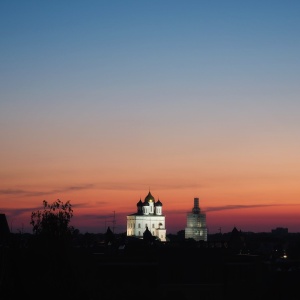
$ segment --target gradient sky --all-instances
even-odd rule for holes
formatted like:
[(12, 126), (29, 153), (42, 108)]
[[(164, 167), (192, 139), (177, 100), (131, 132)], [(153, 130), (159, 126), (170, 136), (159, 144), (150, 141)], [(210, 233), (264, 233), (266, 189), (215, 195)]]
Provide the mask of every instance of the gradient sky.
[(42, 208), (42, 201), (70, 200), (74, 210), (72, 224), (82, 232), (104, 232), (112, 223), (112, 215), (116, 216), (116, 232), (126, 232), (126, 215), (136, 212), (136, 205), (140, 198), (144, 200), (150, 188), (152, 195), (163, 203), (167, 233), (174, 233), (186, 227), (186, 213), (191, 211), (195, 197), (199, 197), (201, 210), (206, 212), (208, 232), (230, 232), (234, 226), (243, 231), (268, 232), (277, 227), (287, 227), (291, 233), (300, 231), (300, 1), (253, 0), (249, 1), (194, 1), (190, 0), (114, 1), (46, 1), (0, 0), (0, 142), (0, 213), (5, 213), (11, 230), (31, 232), (30, 218), (31, 212)]

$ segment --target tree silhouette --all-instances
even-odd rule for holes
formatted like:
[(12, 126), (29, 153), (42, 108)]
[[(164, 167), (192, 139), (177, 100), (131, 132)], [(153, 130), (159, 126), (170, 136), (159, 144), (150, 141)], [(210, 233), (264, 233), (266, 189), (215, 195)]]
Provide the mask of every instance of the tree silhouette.
[(77, 234), (77, 230), (70, 226), (70, 222), (73, 216), (73, 210), (70, 201), (64, 202), (58, 199), (52, 203), (48, 203), (45, 199), (43, 202), (43, 209), (32, 212), (30, 224), (33, 226), (33, 232), (32, 247), (29, 252), (27, 264), (30, 266), (30, 275), (35, 285), (34, 291), (31, 296), (35, 293), (40, 295), (44, 300), (61, 299), (85, 299), (85, 287), (81, 285), (83, 278), (80, 278), (79, 274), (84, 273), (80, 256), (77, 256), (72, 245), (72, 238)]
[(33, 232), (38, 239), (38, 241), (43, 243), (47, 247), (56, 245), (57, 246), (61, 246), (66, 245), (67, 242), (70, 242), (73, 231), (74, 233), (74, 228), (70, 226), (70, 222), (73, 216), (73, 210), (70, 201), (64, 203), (59, 199), (50, 204), (45, 200), (43, 200), (43, 211), (39, 210), (32, 212), (30, 224), (33, 226)]
[(55, 236), (62, 236), (70, 232), (71, 228), (69, 224), (73, 215), (73, 210), (70, 201), (67, 201), (65, 204), (59, 199), (51, 204), (50, 204), (45, 200), (43, 200), (44, 212), (38, 211), (32, 212), (31, 217), (31, 221), (30, 223), (33, 227), (33, 232), (37, 234), (45, 234)]

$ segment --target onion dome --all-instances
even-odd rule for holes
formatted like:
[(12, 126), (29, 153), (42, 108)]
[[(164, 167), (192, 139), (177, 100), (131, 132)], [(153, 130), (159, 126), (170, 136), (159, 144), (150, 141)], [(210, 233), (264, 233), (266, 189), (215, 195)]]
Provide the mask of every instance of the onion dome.
[(143, 205), (142, 204), (141, 198), (137, 204), (138, 207)]
[(159, 199), (158, 200), (155, 204), (155, 206), (162, 206), (162, 204)]
[(150, 190), (148, 194), (145, 198), (144, 200), (145, 204), (147, 201), (147, 203), (151, 202), (155, 202), (155, 199), (150, 192)]

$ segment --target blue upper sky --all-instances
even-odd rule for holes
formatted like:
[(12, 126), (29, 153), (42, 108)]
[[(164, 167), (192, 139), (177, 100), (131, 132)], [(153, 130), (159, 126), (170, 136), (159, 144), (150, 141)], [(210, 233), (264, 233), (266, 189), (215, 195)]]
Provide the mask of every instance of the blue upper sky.
[(111, 95), (116, 86), (132, 99), (131, 89), (137, 89), (136, 93), (146, 91), (152, 94), (151, 102), (162, 92), (177, 89), (194, 93), (209, 91), (217, 86), (221, 89), (243, 89), (246, 94), (251, 89), (279, 89), (281, 85), (291, 90), (297, 89), (299, 78), (299, 22), (300, 5), (299, 1), (173, 1), (0, 1), (1, 49), (1, 90), (8, 99), (18, 92), (16, 88), (31, 92), (50, 94), (69, 90), (93, 93), (97, 93), (99, 89), (103, 89)]
[[(50, 116), (72, 117), (79, 110), (88, 114), (98, 113), (103, 119), (113, 112), (119, 118), (120, 111), (134, 119), (141, 115), (150, 117), (156, 114), (158, 120), (178, 117), (193, 118), (197, 116), (207, 118), (213, 114), (217, 118), (232, 117), (232, 111), (238, 120), (251, 113), (259, 118), (266, 119), (273, 116), (266, 115), (271, 108), (275, 115), (282, 114), (282, 106), (292, 114), (298, 106), (300, 51), (299, 33), (300, 25), (300, 1), (175, 1), (0, 1), (1, 53), (0, 87), (2, 112), (6, 112), (3, 117), (11, 117), (12, 111), (18, 117), (25, 112), (33, 119), (46, 108)], [(21, 107), (19, 112), (11, 109), (15, 102)], [(36, 111), (32, 111), (33, 104)]]

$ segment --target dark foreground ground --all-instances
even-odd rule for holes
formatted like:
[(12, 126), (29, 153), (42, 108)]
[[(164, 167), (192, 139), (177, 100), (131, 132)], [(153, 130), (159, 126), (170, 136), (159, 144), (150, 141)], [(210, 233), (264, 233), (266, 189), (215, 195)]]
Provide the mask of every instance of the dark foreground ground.
[(111, 300), (124, 298), (133, 300), (138, 299), (176, 299), (221, 300), (226, 299), (257, 300), (262, 299), (285, 300), (300, 300), (300, 270), (298, 261), (278, 258), (274, 259), (259, 255), (238, 254), (228, 249), (204, 247), (196, 244), (184, 244), (160, 243), (152, 245), (146, 245), (139, 242), (134, 242), (114, 248), (108, 245), (92, 247), (73, 247), (56, 252), (50, 249), (14, 246), (2, 246), (0, 252), (0, 300), (21, 299), (62, 299)]

